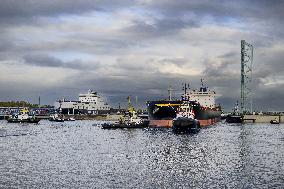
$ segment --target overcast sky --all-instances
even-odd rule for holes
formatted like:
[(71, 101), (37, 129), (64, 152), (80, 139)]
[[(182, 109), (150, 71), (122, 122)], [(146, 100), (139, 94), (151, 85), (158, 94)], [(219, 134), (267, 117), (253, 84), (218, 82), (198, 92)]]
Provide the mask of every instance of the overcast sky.
[(243, 38), (254, 46), (253, 78), (254, 106), (256, 110), (284, 110), (284, 1), (278, 0), (241, 0), (237, 1), (213, 0), (102, 0), (17, 0), (0, 0), (0, 101), (15, 100), (26, 100), (33, 103), (37, 103), (39, 94), (43, 104), (52, 104), (59, 98), (65, 97), (76, 101), (79, 93), (92, 89), (99, 92), (105, 96), (110, 104), (117, 106), (119, 102), (126, 102), (127, 95), (138, 96), (139, 104), (144, 105), (146, 100), (161, 99), (167, 97), (167, 89), (169, 84), (173, 85), (175, 98), (179, 98), (181, 91), (181, 84), (185, 82), (190, 83), (191, 88), (198, 88), (200, 84), (200, 77), (204, 78), (208, 87), (217, 92), (217, 102), (229, 111), (240, 97), (240, 42)]

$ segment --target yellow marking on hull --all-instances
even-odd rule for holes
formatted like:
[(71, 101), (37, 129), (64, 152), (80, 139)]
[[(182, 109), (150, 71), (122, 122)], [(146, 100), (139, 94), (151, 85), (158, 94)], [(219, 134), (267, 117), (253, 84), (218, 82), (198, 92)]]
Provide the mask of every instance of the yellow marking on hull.
[(182, 104), (155, 104), (155, 106), (163, 107), (170, 106), (180, 106)]

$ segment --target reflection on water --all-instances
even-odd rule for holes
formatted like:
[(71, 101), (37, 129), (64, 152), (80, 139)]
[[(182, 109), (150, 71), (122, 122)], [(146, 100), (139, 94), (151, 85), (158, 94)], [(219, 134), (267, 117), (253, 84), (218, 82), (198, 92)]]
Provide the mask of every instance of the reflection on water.
[(228, 125), (221, 123), (202, 130), (197, 134), (173, 134), (170, 129), (160, 129), (104, 130), (97, 126), (94, 121), (80, 121), (60, 123), (54, 123), (42, 120), (39, 125), (31, 124), (8, 124), (4, 121), (0, 121), (0, 188), (94, 188), (284, 188), (284, 173), (284, 125), (255, 124), (251, 125)]

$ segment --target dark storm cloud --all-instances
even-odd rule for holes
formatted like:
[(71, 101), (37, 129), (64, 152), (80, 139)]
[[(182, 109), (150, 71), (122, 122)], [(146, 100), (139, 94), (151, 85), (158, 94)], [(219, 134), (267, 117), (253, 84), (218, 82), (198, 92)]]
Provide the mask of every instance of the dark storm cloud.
[(284, 103), (284, 102), (282, 99), (284, 95), (284, 91), (282, 89), (284, 88), (284, 84), (279, 84), (277, 85), (270, 85), (266, 86), (262, 85), (255, 85), (253, 89), (253, 99), (252, 97), (253, 102), (253, 106), (255, 110), (262, 111), (283, 111)]
[(203, 72), (207, 77), (223, 77), (227, 76), (228, 77), (230, 76), (232, 72), (231, 73), (230, 68), (228, 71), (228, 67), (233, 64), (235, 64), (235, 62), (231, 62), (231, 61), (226, 60), (224, 61), (220, 61), (216, 63), (214, 62), (206, 61), (204, 65), (205, 65), (205, 68)]
[(164, 64), (170, 63), (178, 65), (184, 65), (190, 61), (185, 58), (164, 58), (160, 60), (157, 60), (162, 63), (166, 63)]
[(263, 83), (262, 80), (264, 80), (267, 78), (272, 78), (276, 76), (280, 76), (284, 75), (284, 49), (280, 50), (273, 50), (272, 52), (269, 50), (267, 50), (254, 59), (253, 68), (254, 69), (253, 76), (256, 83), (257, 84)]
[(14, 44), (8, 41), (1, 41), (0, 44), (0, 52), (3, 52), (11, 50), (14, 46)]
[(230, 68), (234, 65), (238, 64), (240, 63), (230, 60), (233, 55), (232, 53), (226, 53), (226, 54), (219, 56), (223, 58), (214, 61), (206, 60), (204, 64), (205, 68), (203, 72), (203, 76), (205, 77), (205, 81), (217, 94), (222, 96), (217, 96), (217, 103), (218, 103), (222, 104), (222, 108), (227, 111), (230, 111), (231, 109), (239, 98), (240, 92), (239, 93), (240, 85), (240, 73), (236, 73), (234, 69)]
[[(255, 49), (257, 57), (253, 63), (253, 83), (250, 87), (252, 88), (253, 96), (253, 106), (255, 110), (261, 111), (283, 110), (284, 102), (280, 100), (284, 94), (283, 85), (278, 77), (284, 75), (284, 50), (267, 50), (262, 54), (256, 51), (261, 49)], [(223, 55), (219, 56), (220, 59), (216, 62), (205, 62), (205, 66), (204, 75), (209, 81), (211, 85), (217, 87), (217, 91), (223, 95), (218, 99), (226, 110), (229, 110), (240, 97), (240, 70), (232, 69), (232, 65), (240, 67), (240, 58), (233, 53), (230, 52)]]
[(138, 69), (135, 71), (128, 70), (128, 74), (123, 77), (122, 76), (108, 75), (108, 76), (97, 74), (94, 78), (94, 74), (86, 72), (66, 78), (62, 83), (64, 84), (61, 89), (62, 93), (67, 95), (71, 91), (64, 89), (70, 87), (75, 86), (82, 91), (86, 91), (90, 88), (96, 91), (103, 93), (111, 100), (110, 103), (117, 106), (117, 102), (127, 105), (127, 101), (126, 97), (130, 95), (133, 97), (138, 95), (139, 99), (139, 103), (141, 107), (145, 108), (146, 101), (149, 100), (168, 99), (168, 88), (171, 84), (174, 90), (173, 97), (177, 99), (181, 97), (182, 91), (182, 83), (190, 83), (192, 88), (198, 88), (200, 85), (200, 77), (195, 76), (188, 78), (183, 75), (177, 74), (168, 74), (157, 72), (156, 71), (154, 75), (152, 72), (146, 72)]
[(163, 13), (165, 14), (176, 15), (183, 15), (183, 14), (188, 12), (192, 12), (198, 15), (204, 15), (209, 14), (215, 16), (225, 16), (229, 15), (236, 14), (236, 11), (234, 6), (230, 6), (233, 4), (232, 3), (227, 1), (227, 3), (226, 4), (223, 0), (217, 1), (212, 1), (208, 0), (204, 1), (193, 0), (189, 1), (185, 0), (179, 0), (175, 1), (167, 0), (156, 0), (158, 1), (153, 1), (149, 3), (149, 6), (155, 8), (159, 10)]
[(188, 12), (192, 12), (200, 16), (209, 15), (223, 19), (227, 17), (243, 17), (263, 19), (263, 18), (268, 19), (277, 17), (284, 16), (284, 14), (282, 10), (284, 3), (282, 0), (274, 0), (270, 1), (264, 0), (244, 0), (236, 1), (218, 0), (214, 1), (208, 0), (203, 1), (195, 0), (179, 0), (175, 1), (167, 0), (155, 0), (157, 1), (152, 1), (147, 5), (157, 9), (164, 13), (164, 14), (181, 15)]
[(227, 53), (226, 53), (222, 55), (218, 56), (218, 58), (230, 58), (235, 56), (239, 56), (240, 54), (241, 53), (233, 52), (229, 52)]
[(11, 18), (11, 17), (15, 18), (41, 16), (50, 16), (66, 14), (76, 14), (85, 13), (89, 11), (107, 11), (127, 5), (131, 4), (132, 1), (125, 0), (123, 1), (116, 1), (106, 0), (102, 1), (98, 0), (51, 0), (47, 1), (27, 0), (16, 1), (6, 0), (2, 0), (0, 8), (0, 17), (5, 18)]
[[(256, 30), (260, 30), (269, 35), (274, 37), (284, 37), (283, 33), (284, 27), (282, 23), (284, 18), (284, 13), (283, 9), (284, 5), (284, 1), (280, 0), (271, 0), (273, 1), (263, 0), (258, 1), (256, 0), (246, 0), (234, 1), (218, 0), (214, 1), (208, 0), (203, 1), (195, 0), (179, 0), (175, 1), (167, 0), (157, 0), (146, 3), (146, 6), (153, 9), (161, 14), (166, 18), (172, 18), (170, 17), (179, 18), (181, 20), (189, 15), (193, 17), (196, 23), (202, 22), (203, 18), (213, 18), (216, 24), (229, 24), (233, 22), (240, 23), (246, 23), (246, 29), (251, 31)], [(264, 42), (261, 40), (257, 40), (257, 43), (261, 43), (265, 46), (268, 41)], [(212, 20), (209, 21), (212, 23)]]
[[(104, 92), (110, 96), (118, 95), (115, 101), (124, 99), (130, 94), (141, 95), (143, 99), (157, 99), (166, 97), (169, 83), (176, 84), (175, 89), (179, 90), (180, 83), (190, 81), (193, 87), (199, 86), (200, 75), (194, 76), (169, 73), (161, 73), (158, 66), (163, 67), (174, 65), (179, 68), (188, 64), (194, 68), (198, 64), (202, 65), (201, 75), (208, 81), (208, 86), (222, 96), (218, 98), (218, 102), (224, 103), (227, 109), (239, 98), (240, 74), (235, 72), (240, 62), (239, 51), (226, 50), (221, 44), (232, 47), (235, 40), (239, 41), (241, 37), (246, 37), (255, 47), (254, 77), (255, 83), (256, 102), (264, 106), (268, 101), (272, 90), (276, 100), (283, 97), (283, 85), (263, 86), (266, 81), (273, 80), (272, 76), (284, 74), (283, 59), (284, 51), (271, 49), (275, 43), (283, 41), (284, 33), (283, 21), (284, 17), (284, 1), (253, 0), (229, 1), (222, 0), (210, 1), (190, 0), (118, 1), (72, 0), (44, 1), (26, 0), (20, 1), (2, 0), (0, 4), (0, 61), (21, 59), (23, 55), (24, 64), (41, 67), (57, 67), (77, 70), (79, 74), (70, 76), (55, 86), (42, 86), (41, 90), (55, 99), (62, 96), (67, 96), (71, 93), (76, 94), (90, 88)], [(116, 27), (106, 25), (103, 32), (92, 29), (90, 33), (87, 27), (81, 29), (79, 23), (56, 20), (61, 16), (67, 17), (73, 15), (89, 18), (88, 14), (95, 11), (108, 14)], [(217, 48), (224, 48), (224, 53), (219, 51), (214, 56), (217, 60), (204, 60), (207, 52), (197, 57), (194, 66), (188, 58), (178, 58), (170, 52), (176, 52), (182, 56), (186, 55), (184, 48), (180, 53), (178, 49), (161, 50), (167, 42), (172, 47), (185, 48), (178, 44), (191, 46), (193, 42), (203, 41), (202, 45), (198, 44), (196, 48), (202, 48), (207, 51), (211, 45)], [(64, 61), (52, 55), (52, 52), (63, 52), (78, 52), (92, 55), (101, 62), (105, 60), (117, 63), (108, 67), (96, 62), (82, 62), (79, 58), (73, 61)], [(208, 27), (208, 23), (220, 30), (220, 36), (200, 36)], [(183, 41), (180, 35), (183, 31), (197, 29), (200, 33), (194, 35), (190, 41)], [(1, 87), (1, 94), (8, 96), (7, 90), (14, 94), (19, 94), (18, 90), (12, 90), (2, 82)], [(237, 34), (221, 36), (229, 31), (223, 31), (222, 28), (235, 30)], [(120, 19), (125, 19), (125, 24), (116, 23), (116, 16)], [(266, 48), (271, 50), (260, 55), (261, 48)], [(142, 61), (135, 55), (140, 53), (145, 57)], [(124, 10), (128, 13), (121, 18), (119, 12)], [(34, 31), (38, 38), (30, 36), (29, 31)], [(29, 97), (28, 86), (24, 94)], [(49, 92), (62, 90), (61, 94)], [(74, 86), (79, 88), (73, 91), (69, 90)], [(50, 40), (37, 41), (50, 37)], [(104, 18), (103, 25), (109, 21)], [(127, 59), (129, 53), (133, 58)], [(191, 38), (190, 31), (186, 36)], [(231, 38), (225, 41), (224, 37)], [(15, 83), (16, 87), (22, 86)], [(148, 52), (154, 53), (148, 56)], [(27, 25), (32, 27), (22, 27)], [(160, 45), (159, 40), (163, 41)]]
[[(163, 15), (162, 19), (156, 18), (155, 25), (150, 25), (138, 20), (134, 21), (134, 28), (129, 29), (140, 31), (139, 29), (152, 32), (159, 31), (166, 31), (182, 28), (186, 26), (196, 27), (199, 25), (199, 21), (205, 16), (212, 16), (217, 19), (226, 20), (228, 18), (241, 18), (248, 19), (252, 18), (256, 20), (268, 20), (273, 21), (275, 20), (282, 21), (284, 14), (282, 8), (284, 6), (284, 2), (276, 0), (271, 1), (263, 0), (257, 1), (253, 0), (249, 1), (244, 0), (238, 1), (232, 1), (216, 0), (218, 1), (180, 0), (175, 1), (167, 0), (157, 0), (148, 2), (134, 1), (128, 0), (116, 1), (106, 0), (102, 1), (98, 0), (57, 0), (47, 1), (25, 0), (20, 1), (2, 0), (0, 8), (0, 23), (4, 23), (8, 24), (14, 22), (18, 24), (23, 23), (27, 24), (32, 21), (37, 22), (37, 17), (52, 17), (60, 15), (77, 14), (83, 14), (92, 11), (111, 11), (127, 7), (137, 7), (150, 10)], [(194, 20), (188, 18), (187, 14), (196, 16)]]
[(44, 67), (52, 67), (76, 69), (80, 70), (84, 70), (95, 69), (99, 67), (101, 65), (97, 62), (93, 62), (92, 64), (83, 64), (80, 60), (68, 61), (70, 62), (63, 61), (57, 58), (46, 55), (40, 55), (36, 54), (38, 55), (27, 55), (23, 57), (24, 61), (25, 64), (30, 65)]
[(44, 18), (54, 18), (61, 15), (78, 15), (87, 13), (95, 11), (102, 12), (108, 12), (132, 4), (132, 1), (128, 0), (119, 1), (103, 0), (105, 1), (95, 0), (50, 0), (46, 1), (28, 0), (19, 0), (21, 1), (13, 0), (1, 0), (0, 5), (0, 25), (7, 26), (32, 25), (43, 25), (47, 22)]
[(123, 29), (123, 31), (129, 32), (134, 35), (138, 37), (157, 37), (166, 35), (170, 35), (174, 34), (180, 30), (184, 28), (189, 28), (187, 27), (194, 28), (199, 27), (199, 23), (197, 20), (189, 19), (185, 19), (178, 17), (175, 18), (171, 17), (167, 17), (163, 18), (153, 18), (154, 20), (150, 23), (145, 22), (147, 21), (141, 20), (133, 20), (131, 26), (127, 28)]

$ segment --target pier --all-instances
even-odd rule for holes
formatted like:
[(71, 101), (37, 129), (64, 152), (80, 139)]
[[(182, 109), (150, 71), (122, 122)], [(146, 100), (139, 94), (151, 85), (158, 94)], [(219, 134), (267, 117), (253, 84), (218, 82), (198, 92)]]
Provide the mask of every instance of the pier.
[(278, 123), (283, 123), (284, 119), (284, 115), (244, 115), (243, 119), (243, 123), (251, 123), (249, 122), (258, 123), (270, 123), (271, 120), (275, 120), (280, 122)]
[(244, 123), (250, 122), (255, 123), (256, 119), (254, 118), (243, 118), (242, 121)]

